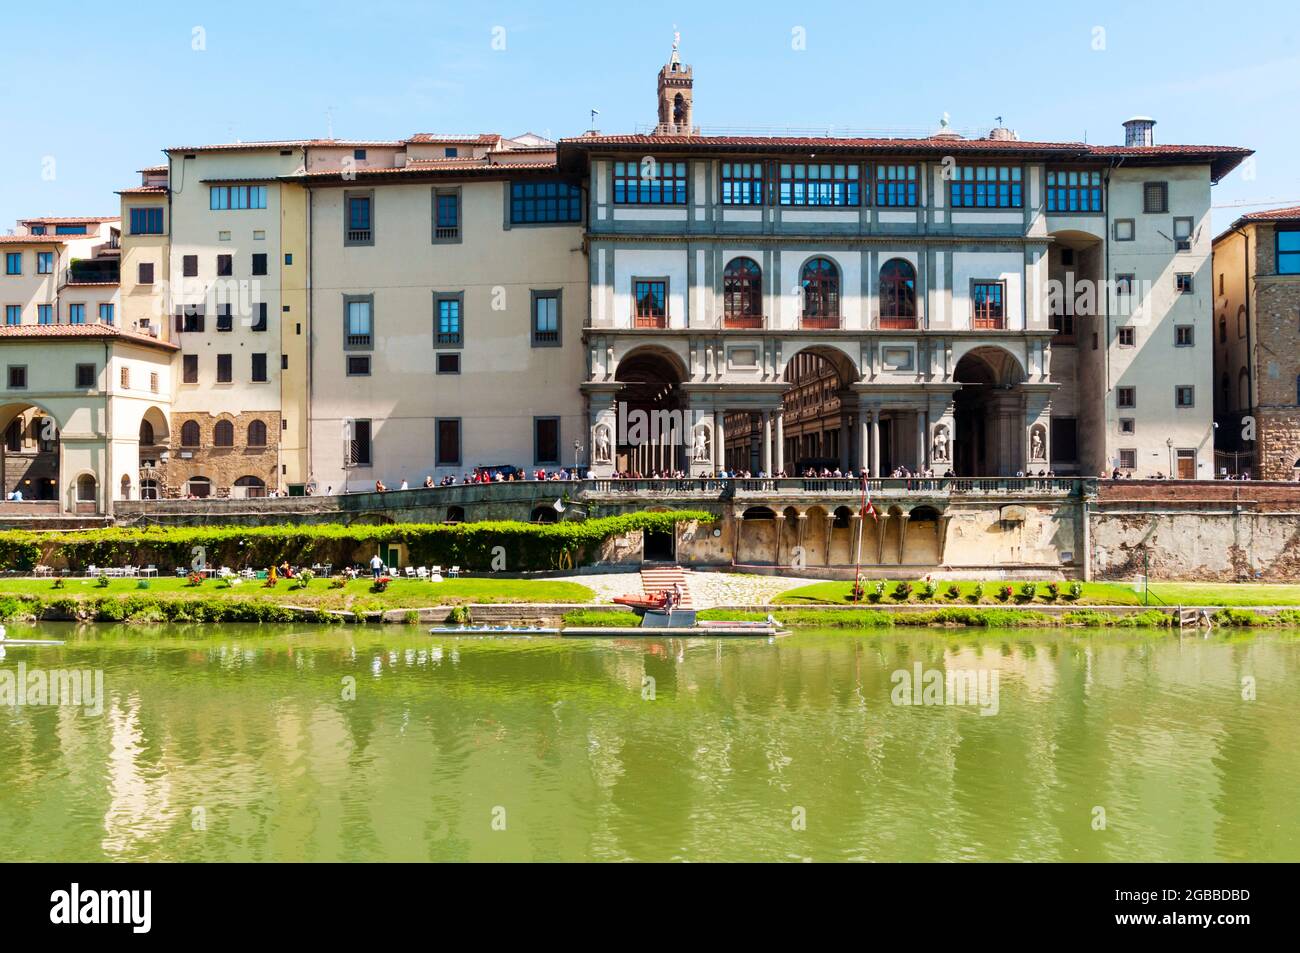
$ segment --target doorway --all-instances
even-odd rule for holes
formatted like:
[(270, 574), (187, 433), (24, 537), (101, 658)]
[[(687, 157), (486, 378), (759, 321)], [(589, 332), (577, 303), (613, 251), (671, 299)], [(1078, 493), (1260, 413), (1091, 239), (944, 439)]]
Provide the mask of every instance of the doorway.
[(675, 533), (671, 531), (655, 531), (645, 530), (644, 535), (644, 547), (643, 560), (647, 562), (675, 562)]
[(1196, 480), (1196, 449), (1178, 449), (1176, 453), (1176, 478), (1180, 480)]

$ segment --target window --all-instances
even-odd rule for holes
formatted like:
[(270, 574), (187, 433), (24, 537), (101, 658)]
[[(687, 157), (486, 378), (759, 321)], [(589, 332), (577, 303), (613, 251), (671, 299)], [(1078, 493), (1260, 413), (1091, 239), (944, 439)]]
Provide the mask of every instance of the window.
[(1052, 339), (1052, 345), (1076, 344), (1075, 327), (1075, 315), (1071, 313), (1049, 314), (1049, 326), (1057, 333)]
[(130, 234), (134, 235), (163, 234), (163, 209), (159, 207), (152, 207), (148, 208), (130, 208), (129, 222)]
[(6, 268), (6, 274), (11, 276), (22, 275), (22, 252), (10, 252), (5, 254)]
[(1246, 337), (1246, 310), (1244, 305), (1239, 307), (1237, 314), (1237, 335), (1239, 339)]
[(254, 305), (254, 320), (250, 330), (256, 332), (263, 332), (267, 331), (268, 321), (268, 306), (266, 302), (259, 302)]
[(43, 224), (38, 226), (31, 226), (29, 230), (31, 235), (39, 236), (43, 236), (47, 234), (47, 228)]
[(433, 242), (457, 242), (461, 241), (460, 220), (460, 205), (461, 197), (459, 189), (434, 189), (433, 194), (433, 207), (434, 211)]
[(917, 312), (915, 268), (905, 259), (891, 259), (882, 266), (880, 272), (880, 328), (913, 328), (916, 324)]
[(1143, 184), (1143, 207), (1144, 213), (1151, 214), (1160, 214), (1168, 212), (1168, 187), (1166, 182), (1148, 182)]
[(68, 324), (85, 324), (85, 305), (81, 303), (69, 304), (68, 315)]
[(8, 371), (8, 385), (9, 389), (26, 389), (27, 385), (27, 367), (24, 365), (9, 365), (7, 369)]
[(510, 224), (522, 224), (582, 221), (582, 192), (578, 185), (561, 182), (541, 182), (528, 181), (510, 183)]
[(1135, 220), (1131, 219), (1117, 219), (1114, 223), (1114, 236), (1116, 241), (1133, 241), (1135, 238)]
[(369, 376), (371, 373), (371, 366), (370, 355), (348, 355), (346, 358), (346, 372), (347, 376)]
[(218, 277), (233, 276), (233, 256), (229, 254), (218, 254), (216, 261), (216, 273)]
[(267, 208), (267, 186), (210, 186), (210, 210), (230, 210), (263, 209)]
[(53, 306), (48, 304), (43, 304), (37, 306), (38, 324), (45, 325), (53, 324)]
[(1176, 252), (1186, 252), (1192, 250), (1192, 237), (1194, 222), (1192, 217), (1175, 217), (1173, 221), (1173, 235)]
[(860, 167), (856, 164), (781, 163), (779, 167), (778, 200), (782, 206), (860, 206)]
[(198, 422), (193, 420), (188, 420), (183, 423), (181, 429), (181, 447), (196, 447), (200, 446), (200, 428)]
[(53, 252), (37, 252), (36, 256), (37, 268), (37, 274), (52, 274), (53, 270)]
[(189, 479), (186, 484), (186, 488), (189, 495), (195, 498), (206, 498), (210, 497), (212, 491), (210, 478), (197, 476), (189, 477)]
[(182, 271), (183, 277), (197, 277), (198, 273), (198, 255), (184, 255), (182, 259)]
[(457, 418), (439, 418), (436, 422), (436, 437), (435, 460), (437, 466), (459, 466), (461, 462), (461, 431), (461, 421)]
[(1136, 345), (1135, 328), (1131, 327), (1121, 327), (1117, 329), (1117, 342), (1120, 347), (1133, 347)]
[(268, 434), (265, 422), (255, 419), (249, 423), (247, 431), (247, 446), (252, 447), (265, 447), (267, 444), (267, 438)]
[(1101, 173), (1097, 171), (1057, 170), (1047, 170), (1047, 211), (1052, 212), (1101, 212), (1102, 206)]
[(1131, 386), (1116, 387), (1116, 407), (1128, 409), (1136, 407), (1136, 388)]
[(353, 150), (353, 159), (359, 161), (365, 160), (367, 156), (367, 151), (363, 148), (358, 148)]
[(232, 366), (232, 355), (228, 353), (217, 355), (217, 368), (216, 379), (218, 383), (229, 383), (233, 381)]
[(183, 355), (183, 371), (182, 382), (188, 384), (196, 384), (198, 381), (198, 356), (193, 354)]
[(1189, 294), (1193, 292), (1193, 275), (1189, 273), (1177, 273), (1175, 276), (1175, 287), (1178, 294)]
[(458, 157), (458, 147), (446, 147), (444, 151), (444, 156), (447, 158), (454, 158)]
[(462, 299), (461, 294), (451, 295), (434, 294), (435, 320), (434, 342), (436, 346), (463, 346)]
[(55, 230), (55, 235), (83, 235), (87, 234), (87, 226), (84, 224), (76, 225), (56, 225)]
[(200, 333), (204, 331), (204, 313), (201, 305), (192, 304), (183, 306), (177, 312), (175, 318), (175, 328), (177, 332)]
[(1022, 172), (1019, 166), (967, 166), (956, 166), (949, 184), (950, 203), (953, 208), (1005, 208), (1022, 206)]
[(560, 327), (560, 290), (554, 291), (531, 291), (531, 338), (533, 346), (558, 346), (561, 340)]
[(284, 264), (287, 266), (292, 266), (293, 262), (293, 258), (292, 253), (285, 253), (284, 258)]
[(372, 429), (370, 420), (346, 420), (345, 465), (355, 467), (367, 467), (371, 465), (372, 459)]
[(1005, 284), (1001, 281), (973, 281), (972, 286), (973, 327), (977, 329), (1001, 329), (1005, 327)]
[(764, 204), (764, 187), (763, 164), (759, 162), (745, 162), (741, 163), (723, 162), (721, 168), (721, 201), (723, 205), (739, 205), (743, 206), (760, 205)]
[(560, 457), (560, 417), (534, 417), (534, 425), (535, 465), (557, 465), (561, 462)]
[(115, 311), (113, 303), (100, 303), (98, 306), (98, 316), (101, 323), (110, 325), (114, 324), (115, 318)]
[(156, 372), (151, 372), (150, 377), (150, 391), (153, 393), (159, 393), (159, 374)]
[[(1120, 418), (1118, 422), (1119, 433), (1123, 435), (1134, 435), (1136, 432), (1136, 425), (1135, 418)], [(1055, 419), (1053, 423), (1055, 426)]]
[(1126, 470), (1132, 470), (1136, 468), (1136, 449), (1121, 449), (1118, 451), (1119, 459), (1119, 468)]
[(150, 447), (155, 445), (155, 432), (151, 423), (147, 420), (142, 420), (139, 432), (139, 442), (141, 446)]
[(1174, 330), (1175, 332), (1175, 347), (1189, 347), (1194, 346), (1194, 326), (1188, 325), (1176, 325)]
[(1175, 406), (1178, 408), (1190, 408), (1194, 407), (1194, 386), (1190, 385), (1177, 385), (1175, 388)]
[(1135, 276), (1131, 274), (1117, 274), (1115, 278), (1115, 291), (1117, 297), (1128, 297), (1132, 296)]
[(373, 192), (360, 193), (350, 192), (345, 194), (345, 224), (344, 245), (373, 245)]
[(840, 308), (839, 272), (837, 266), (827, 258), (819, 257), (806, 262), (801, 271), (800, 283), (803, 299), (802, 322), (805, 327), (822, 328), (839, 328)]
[(685, 205), (687, 200), (687, 163), (683, 161), (663, 163), (649, 157), (640, 161), (614, 162), (614, 204)]
[(229, 332), (233, 330), (233, 325), (232, 306), (227, 303), (217, 304), (216, 327), (216, 332)]
[(1276, 273), (1282, 275), (1289, 275), (1300, 274), (1300, 229), (1287, 229), (1279, 228), (1276, 233)]
[(268, 376), (267, 353), (251, 353), (251, 380), (254, 382), (268, 382)]
[(634, 279), (633, 292), (635, 312), (634, 317), (634, 326), (640, 328), (667, 328), (666, 294), (667, 284), (666, 279)]
[(152, 284), (154, 280), (154, 263), (140, 263), (138, 266), (138, 284)]
[(233, 447), (234, 443), (234, 428), (232, 422), (228, 420), (220, 420), (214, 425), (213, 438), (213, 445), (216, 447), (226, 448)]
[(739, 257), (731, 260), (726, 266), (723, 275), (723, 296), (724, 326), (734, 328), (762, 328), (763, 322), (762, 274), (759, 265), (749, 257)]
[(5, 321), (6, 325), (20, 325), (22, 322), (22, 305), (5, 305)]
[(91, 388), (96, 386), (96, 366), (93, 364), (77, 364), (75, 370), (75, 386), (79, 389)]
[(266, 253), (252, 253), (251, 271), (252, 275), (259, 276), (267, 276), (268, 257)]
[(130, 388), (130, 372), (128, 366), (122, 366), (120, 369), (120, 387), (125, 390)]
[(435, 366), (437, 374), (460, 374), (461, 370), (460, 354), (456, 353), (440, 353), (436, 355), (436, 362)]
[(373, 295), (361, 296), (343, 295), (345, 330), (344, 349), (369, 349), (373, 347)]
[(919, 191), (918, 170), (916, 165), (877, 164), (875, 168), (875, 201), (878, 206), (905, 206), (914, 207), (919, 204)]
[(1052, 463), (1077, 464), (1078, 458), (1077, 419), (1070, 417), (1053, 416), (1051, 421), (1050, 434), (1050, 459)]

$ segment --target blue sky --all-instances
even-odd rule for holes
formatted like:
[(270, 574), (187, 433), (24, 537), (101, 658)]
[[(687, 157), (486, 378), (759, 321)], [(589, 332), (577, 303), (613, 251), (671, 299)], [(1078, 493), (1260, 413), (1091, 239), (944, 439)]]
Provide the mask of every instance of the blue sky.
[[(144, 5), (5, 3), (0, 36), (0, 233), (23, 214), (114, 214), (117, 189), (139, 182), (135, 169), (160, 162), (165, 145), (319, 136), (395, 138), (422, 131), (576, 134), (587, 128), (592, 107), (604, 132), (629, 132), (654, 121), (654, 76), (668, 55), (674, 24), (682, 31), (682, 57), (695, 67), (697, 124), (732, 131), (827, 128), (919, 134), (933, 129), (946, 111), (957, 130), (988, 129), (999, 115), (1025, 139), (1120, 142), (1122, 120), (1140, 112), (1157, 118), (1157, 142), (1243, 145), (1258, 150), (1253, 169), (1235, 173), (1214, 191), (1216, 206), (1239, 202), (1300, 204), (1300, 6), (1293, 2), (1183, 3), (918, 2), (724, 3), (453, 3), (238, 0)], [(1215, 209), (1216, 230), (1225, 224), (1250, 205)], [(201, 28), (204, 49), (194, 49), (195, 28)]]

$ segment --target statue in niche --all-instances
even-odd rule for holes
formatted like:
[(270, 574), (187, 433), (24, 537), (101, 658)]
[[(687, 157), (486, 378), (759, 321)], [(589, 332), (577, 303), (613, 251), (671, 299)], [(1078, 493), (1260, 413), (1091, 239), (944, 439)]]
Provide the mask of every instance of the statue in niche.
[(1031, 441), (1030, 446), (1031, 456), (1031, 460), (1038, 461), (1043, 461), (1046, 459), (1045, 430), (1041, 425), (1035, 425), (1031, 430)]
[(708, 462), (712, 460), (710, 430), (708, 424), (702, 424), (695, 427), (693, 443), (693, 461), (699, 463)]
[(608, 464), (612, 462), (612, 446), (609, 426), (599, 423), (594, 429), (595, 463), (600, 464)]
[(935, 428), (934, 433), (931, 458), (933, 462), (947, 462), (949, 459), (949, 439), (947, 427), (944, 425), (939, 425)]

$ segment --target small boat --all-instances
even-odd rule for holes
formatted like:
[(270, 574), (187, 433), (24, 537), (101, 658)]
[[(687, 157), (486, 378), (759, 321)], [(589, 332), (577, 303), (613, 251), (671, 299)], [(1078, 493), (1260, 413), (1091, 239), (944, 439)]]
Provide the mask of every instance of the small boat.
[(8, 639), (5, 627), (0, 624), (0, 647), (7, 646), (28, 646), (61, 645), (65, 644), (64, 640), (20, 639)]
[(432, 635), (553, 635), (558, 634), (560, 630), (555, 627), (533, 626), (516, 626), (460, 625), (458, 626), (436, 626), (429, 629), (428, 633)]
[(612, 599), (613, 603), (630, 607), (639, 610), (662, 609), (665, 605), (668, 598), (667, 590), (649, 595), (630, 595), (617, 596)]
[(693, 609), (648, 609), (643, 614), (640, 627), (564, 627), (560, 634), (569, 637), (627, 637), (635, 635), (654, 636), (718, 637), (725, 636), (748, 637), (765, 637), (788, 635), (775, 618), (769, 615), (767, 620), (738, 622), (722, 621), (699, 621)]

